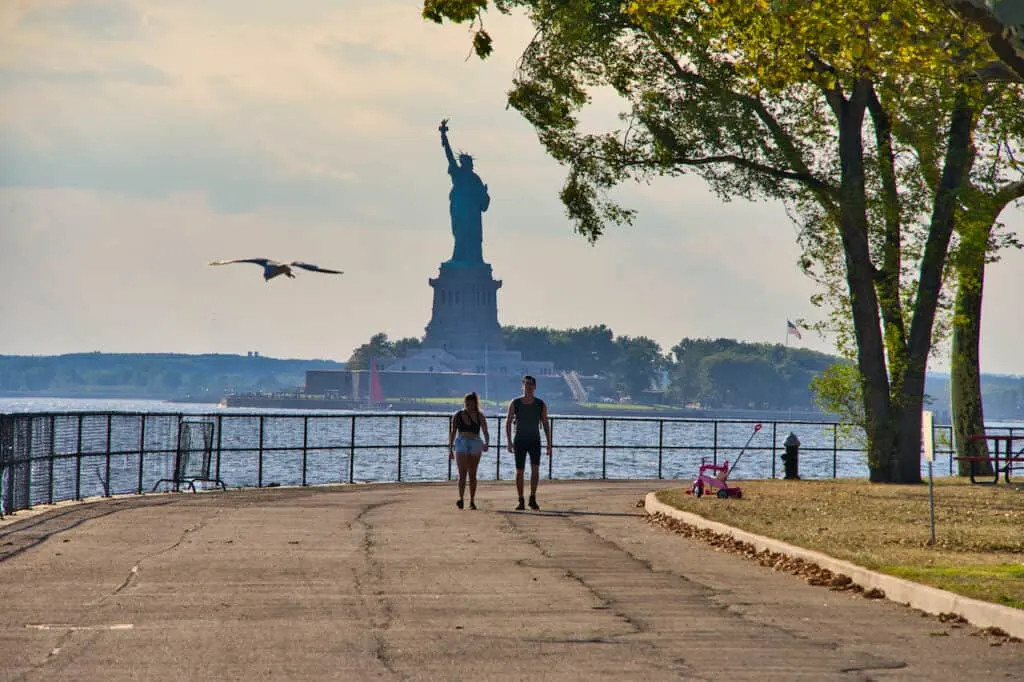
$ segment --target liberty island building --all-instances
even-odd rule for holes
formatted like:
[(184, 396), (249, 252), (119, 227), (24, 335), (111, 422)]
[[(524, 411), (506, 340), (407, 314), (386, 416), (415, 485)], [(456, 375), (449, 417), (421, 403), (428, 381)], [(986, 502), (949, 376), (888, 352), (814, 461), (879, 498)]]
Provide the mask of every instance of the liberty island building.
[[(520, 352), (508, 350), (503, 339), (497, 312), (497, 295), (503, 281), (494, 279), (491, 265), (483, 260), (482, 215), (490, 205), (488, 187), (475, 172), (471, 155), (453, 153), (447, 137), (447, 120), (438, 127), (452, 185), (449, 195), (449, 213), (454, 244), (452, 258), (440, 264), (438, 277), (427, 280), (433, 291), (431, 318), (425, 329), (422, 347), (402, 358), (374, 361), (376, 373), (384, 394), (389, 398), (403, 398), (459, 396), (474, 390), (486, 398), (506, 399), (519, 394), (524, 373), (537, 377), (545, 397), (556, 398), (570, 393), (570, 385), (559, 375), (551, 361), (525, 360)], [(305, 393), (312, 395), (333, 395), (358, 400), (370, 397), (370, 370), (307, 371)]]

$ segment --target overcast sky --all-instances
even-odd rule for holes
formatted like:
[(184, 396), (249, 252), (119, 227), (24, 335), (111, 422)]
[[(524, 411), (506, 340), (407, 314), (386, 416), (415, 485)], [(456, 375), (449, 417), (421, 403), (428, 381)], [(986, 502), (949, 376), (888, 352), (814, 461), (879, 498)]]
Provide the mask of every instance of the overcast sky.
[[(470, 44), (466, 27), (424, 23), (417, 0), (23, 0), (0, 3), (0, 279), (0, 354), (50, 354), (95, 350), (107, 352), (261, 353), (267, 356), (342, 360), (379, 330), (394, 338), (422, 335), (430, 316), (432, 278), (452, 249), (447, 203), (449, 180), (436, 126), (449, 116), (453, 148), (472, 153), (493, 200), (484, 218), (484, 256), (504, 284), (497, 299), (501, 324), (570, 327), (605, 323), (619, 335), (649, 335), (667, 351), (683, 337), (727, 337), (750, 341), (784, 342), (786, 319), (813, 318), (812, 283), (799, 273), (794, 231), (779, 204), (723, 203), (694, 178), (626, 188), (619, 196), (640, 213), (634, 228), (614, 228), (594, 247), (573, 233), (557, 197), (565, 173), (543, 151), (531, 127), (504, 103), (516, 59), (531, 32), (524, 19), (489, 18), (497, 53), (486, 62), (467, 58)], [(1024, 374), (1020, 294), (1024, 286), (1024, 254), (1015, 251), (990, 268), (985, 291), (982, 366), (984, 372)], [(257, 265), (207, 266), (208, 260), (255, 256), (312, 262), (346, 271), (340, 278), (301, 271), (296, 279), (264, 283)], [(807, 333), (797, 345), (832, 352), (831, 340)], [(1012, 228), (1024, 227), (1020, 209), (1003, 215)], [(613, 116), (610, 103), (601, 103), (599, 115)]]

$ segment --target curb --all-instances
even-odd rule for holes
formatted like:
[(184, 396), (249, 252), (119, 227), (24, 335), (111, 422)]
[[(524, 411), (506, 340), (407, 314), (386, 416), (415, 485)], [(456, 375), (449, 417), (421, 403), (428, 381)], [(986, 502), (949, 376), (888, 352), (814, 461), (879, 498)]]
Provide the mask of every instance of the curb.
[(654, 491), (645, 497), (645, 511), (649, 514), (659, 513), (700, 528), (731, 536), (735, 539), (752, 545), (759, 551), (767, 550), (811, 562), (831, 571), (849, 576), (856, 583), (867, 589), (875, 588), (883, 591), (887, 599), (935, 615), (954, 613), (966, 619), (970, 624), (982, 628), (999, 628), (1012, 636), (1024, 639), (1024, 610), (1017, 609), (974, 599), (893, 576), (882, 574), (827, 555), (754, 534), (677, 509), (659, 501)]

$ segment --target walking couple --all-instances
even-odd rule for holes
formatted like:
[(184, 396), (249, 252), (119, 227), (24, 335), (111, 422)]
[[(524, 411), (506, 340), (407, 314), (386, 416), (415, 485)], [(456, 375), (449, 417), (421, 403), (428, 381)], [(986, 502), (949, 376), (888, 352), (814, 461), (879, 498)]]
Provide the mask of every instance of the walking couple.
[[(540, 476), (541, 442), (540, 432), (543, 427), (546, 440), (548, 458), (552, 455), (551, 432), (546, 403), (535, 395), (536, 379), (526, 374), (522, 381), (523, 394), (509, 403), (505, 427), (509, 453), (514, 453), (518, 499), (517, 511), (526, 509), (524, 494), (524, 472), (527, 455), (531, 464), (530, 496), (528, 503), (531, 509), (540, 510), (535, 497)], [(490, 439), (485, 416), (479, 408), (479, 398), (473, 391), (464, 397), (464, 406), (451, 417), (449, 433), (449, 457), (456, 461), (459, 470), (457, 508), (464, 509), (464, 496), (467, 479), (469, 483), (470, 509), (476, 509), (475, 498), (477, 483), (477, 471), (482, 453), (488, 449)], [(513, 423), (516, 431), (513, 437)]]

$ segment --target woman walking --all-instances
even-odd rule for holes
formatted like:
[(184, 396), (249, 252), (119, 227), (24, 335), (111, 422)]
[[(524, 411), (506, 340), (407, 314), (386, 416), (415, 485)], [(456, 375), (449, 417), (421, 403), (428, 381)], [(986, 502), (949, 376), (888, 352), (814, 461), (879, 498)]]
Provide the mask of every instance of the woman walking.
[(464, 509), (464, 496), (467, 476), (469, 480), (470, 508), (476, 510), (475, 497), (477, 482), (477, 471), (482, 453), (488, 449), (489, 434), (485, 417), (479, 408), (479, 398), (474, 391), (464, 396), (464, 408), (457, 411), (451, 418), (449, 434), (449, 459), (455, 459), (458, 469), (458, 499), (456, 504), (459, 509)]

